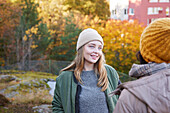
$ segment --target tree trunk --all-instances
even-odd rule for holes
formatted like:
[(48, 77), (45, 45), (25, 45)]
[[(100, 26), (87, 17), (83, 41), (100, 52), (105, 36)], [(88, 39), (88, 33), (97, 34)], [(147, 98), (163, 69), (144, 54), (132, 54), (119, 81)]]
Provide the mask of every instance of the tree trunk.
[(19, 49), (20, 45), (19, 40), (19, 34), (17, 32), (16, 41), (16, 50), (17, 62), (17, 66), (19, 70), (21, 70), (21, 66), (19, 62), (20, 62), (20, 53)]
[(25, 35), (24, 30), (22, 30), (22, 57), (21, 66), (23, 71), (25, 68), (25, 60), (26, 56), (25, 51), (25, 46), (24, 33)]
[(33, 39), (31, 38), (30, 38), (28, 46), (28, 70), (30, 70), (30, 66), (31, 56), (31, 47)]

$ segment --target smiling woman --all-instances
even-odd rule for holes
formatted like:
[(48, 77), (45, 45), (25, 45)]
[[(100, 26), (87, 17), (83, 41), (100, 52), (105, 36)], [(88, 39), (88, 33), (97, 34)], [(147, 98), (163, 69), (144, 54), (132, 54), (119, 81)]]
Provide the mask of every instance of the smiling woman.
[(89, 71), (89, 70), (93, 70), (93, 65), (98, 61), (102, 54), (102, 50), (103, 46), (101, 42), (99, 41), (92, 41), (88, 43), (84, 46), (84, 60), (85, 58), (84, 66), (84, 70)]
[(65, 68), (61, 70), (61, 73), (56, 80), (56, 86), (54, 92), (54, 96), (52, 104), (53, 106), (53, 112), (56, 113), (60, 112), (61, 113), (112, 113), (115, 106), (118, 98), (117, 96), (109, 97), (108, 98), (108, 94), (116, 88), (119, 82), (119, 78), (117, 73), (115, 69), (114, 68), (110, 66), (105, 64), (105, 61), (104, 56), (102, 51), (104, 44), (103, 39), (97, 31), (93, 29), (89, 28), (84, 30), (80, 33), (77, 43), (77, 54), (75, 58), (71, 64)]

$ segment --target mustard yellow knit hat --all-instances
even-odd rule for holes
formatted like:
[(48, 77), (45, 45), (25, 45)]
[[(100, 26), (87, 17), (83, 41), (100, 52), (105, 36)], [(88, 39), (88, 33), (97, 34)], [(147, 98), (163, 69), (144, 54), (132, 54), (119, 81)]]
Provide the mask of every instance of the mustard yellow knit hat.
[(151, 23), (151, 24), (146, 27), (141, 36), (140, 41), (140, 50), (141, 54), (146, 62), (152, 62), (161, 63), (163, 62), (170, 63), (170, 18), (159, 18), (161, 19), (157, 19)]
[(104, 44), (103, 39), (99, 33), (95, 30), (91, 28), (88, 28), (84, 30), (80, 33), (78, 38), (76, 50), (77, 50), (84, 45), (89, 42), (92, 41), (96, 40), (101, 42), (103, 46)]

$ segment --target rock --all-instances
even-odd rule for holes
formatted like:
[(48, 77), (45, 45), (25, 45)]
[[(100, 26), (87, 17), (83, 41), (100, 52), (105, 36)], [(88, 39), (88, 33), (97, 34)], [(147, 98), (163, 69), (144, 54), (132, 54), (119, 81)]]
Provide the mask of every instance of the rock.
[(52, 113), (52, 105), (45, 104), (43, 105), (33, 107), (34, 112), (41, 113)]
[(6, 89), (2, 89), (1, 91), (0, 89), (0, 94), (3, 94), (4, 93)]
[(41, 79), (39, 80), (43, 81), (47, 83), (48, 81), (48, 79)]
[(44, 88), (48, 90), (50, 90), (50, 89), (49, 85), (43, 80), (41, 79), (39, 80), (32, 80), (31, 83), (33, 87), (38, 88)]
[(55, 80), (54, 79), (50, 79), (49, 77), (48, 81), (55, 82)]
[(6, 89), (13, 91), (15, 91), (19, 88), (19, 84), (17, 84), (15, 85), (10, 86)]
[(3, 83), (12, 81), (17, 79), (17, 77), (12, 75), (0, 75), (0, 83)]
[(28, 81), (23, 81), (19, 84), (20, 88), (31, 88), (31, 83)]
[(10, 102), (4, 95), (0, 94), (0, 106), (4, 106), (10, 103)]
[(42, 81), (46, 82), (46, 83), (50, 81), (56, 81), (53, 79), (50, 78), (46, 79), (39, 79)]
[(4, 95), (9, 98), (12, 98), (16, 95), (20, 93), (16, 91), (15, 91), (13, 91)]

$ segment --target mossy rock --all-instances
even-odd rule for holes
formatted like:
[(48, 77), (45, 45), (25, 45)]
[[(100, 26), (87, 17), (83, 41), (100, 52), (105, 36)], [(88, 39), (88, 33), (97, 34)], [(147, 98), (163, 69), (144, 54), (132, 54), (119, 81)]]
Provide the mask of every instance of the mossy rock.
[(0, 83), (3, 83), (10, 82), (17, 79), (18, 78), (12, 75), (0, 75)]
[(44, 79), (37, 79), (33, 80), (23, 81), (18, 84), (11, 86), (8, 87), (5, 91), (6, 94), (11, 92), (12, 91), (22, 92), (26, 92), (29, 93), (30, 91), (31, 89), (31, 91), (36, 90), (40, 88), (41, 89), (50, 90), (50, 88), (48, 84), (44, 81), (42, 80)]
[(4, 106), (10, 103), (10, 102), (4, 95), (0, 94), (0, 106)]

